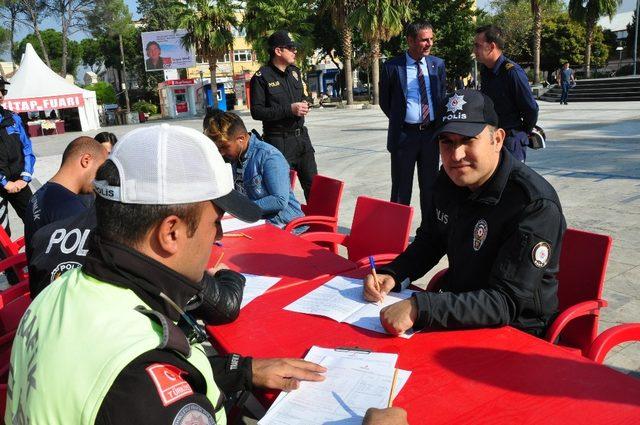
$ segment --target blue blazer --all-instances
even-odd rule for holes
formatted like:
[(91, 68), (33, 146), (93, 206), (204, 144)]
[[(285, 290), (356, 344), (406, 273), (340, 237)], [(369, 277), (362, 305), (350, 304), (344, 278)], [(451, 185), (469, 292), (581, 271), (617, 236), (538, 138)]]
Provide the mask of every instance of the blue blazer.
[[(407, 77), (406, 72), (406, 56), (405, 53), (384, 63), (382, 70), (380, 84), (380, 107), (389, 119), (387, 146), (389, 153), (398, 147), (404, 139), (401, 134), (406, 112)], [(432, 102), (436, 115), (446, 95), (446, 73), (444, 59), (429, 55), (426, 59), (429, 74)]]

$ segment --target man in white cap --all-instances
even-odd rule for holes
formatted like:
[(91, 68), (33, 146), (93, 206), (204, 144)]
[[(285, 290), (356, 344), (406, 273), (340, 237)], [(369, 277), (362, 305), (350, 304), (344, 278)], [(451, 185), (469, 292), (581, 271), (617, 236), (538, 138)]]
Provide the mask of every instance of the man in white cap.
[(250, 389), (254, 386), (287, 390), (297, 389), (300, 380), (321, 381), (324, 367), (298, 359), (253, 359), (236, 355), (208, 358), (201, 344), (206, 338), (205, 332), (185, 310), (190, 299), (197, 295), (213, 242), (223, 236), (219, 221), (226, 210), (244, 221), (256, 221), (261, 213), (251, 201), (234, 190), (231, 171), (207, 136), (191, 129), (164, 124), (131, 131), (116, 145), (109, 158), (96, 174), (96, 227), (84, 267), (67, 272), (41, 292), (23, 316), (13, 346), (5, 423), (110, 424), (123, 423), (184, 424), (225, 424), (223, 393)]

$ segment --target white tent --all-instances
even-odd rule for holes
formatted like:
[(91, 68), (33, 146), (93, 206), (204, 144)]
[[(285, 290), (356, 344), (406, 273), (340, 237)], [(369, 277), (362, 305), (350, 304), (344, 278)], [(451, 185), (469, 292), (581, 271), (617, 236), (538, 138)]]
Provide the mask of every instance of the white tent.
[(39, 57), (32, 46), (28, 43), (19, 68), (10, 80), (11, 85), (7, 87), (9, 91), (2, 102), (3, 107), (17, 113), (56, 109), (77, 108), (79, 114), (82, 131), (100, 129), (96, 96), (95, 92), (83, 89), (71, 83), (51, 70)]

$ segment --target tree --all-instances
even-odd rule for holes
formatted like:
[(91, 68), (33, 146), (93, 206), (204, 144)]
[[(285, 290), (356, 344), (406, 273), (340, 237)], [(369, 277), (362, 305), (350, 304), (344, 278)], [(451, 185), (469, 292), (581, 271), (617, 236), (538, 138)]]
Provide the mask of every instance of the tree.
[[(17, 0), (3, 0), (0, 4), (0, 15), (9, 28), (9, 29), (2, 28), (2, 36), (0, 36), (1, 41), (0, 46), (0, 50), (4, 51), (8, 50), (6, 44), (9, 44), (8, 48), (9, 56), (10, 58), (14, 48), (15, 29), (19, 24), (20, 6)], [(12, 62), (14, 72), (16, 69), (15, 62)]]
[(180, 7), (175, 0), (137, 0), (137, 13), (144, 17), (144, 27), (145, 31), (150, 31), (165, 30), (169, 28), (177, 28), (177, 15)]
[(252, 45), (260, 61), (265, 63), (269, 60), (267, 42), (269, 35), (276, 30), (286, 29), (300, 46), (298, 50), (297, 61), (303, 67), (305, 58), (312, 53), (315, 47), (312, 37), (313, 27), (311, 20), (312, 15), (316, 10), (311, 0), (247, 0), (245, 14), (241, 26), (246, 29), (246, 38)]
[(87, 67), (93, 72), (97, 73), (102, 67), (105, 61), (105, 51), (103, 50), (103, 46), (100, 40), (96, 38), (85, 38), (80, 41), (80, 44), (82, 52), (82, 64)]
[(370, 43), (373, 57), (372, 75), (373, 95), (373, 105), (379, 105), (379, 63), (381, 55), (380, 45), (382, 41), (386, 41), (401, 32), (404, 24), (410, 20), (412, 12), (410, 0), (361, 0), (356, 8), (350, 16), (349, 20), (352, 26), (360, 29), (365, 39)]
[(590, 79), (591, 75), (592, 46), (594, 41), (594, 36), (597, 22), (601, 17), (606, 16), (612, 17), (616, 12), (618, 7), (622, 0), (569, 0), (569, 15), (574, 19), (584, 24), (586, 31), (586, 46), (585, 59), (586, 77)]
[[(40, 32), (43, 43), (50, 56), (51, 69), (55, 72), (59, 72), (63, 69), (62, 36), (61, 32), (51, 29), (47, 29)], [(73, 40), (69, 40), (67, 49), (66, 62), (64, 65), (67, 70), (74, 75), (82, 59), (82, 54), (80, 44)], [(42, 57), (43, 53), (38, 43), (38, 37), (34, 34), (30, 34), (20, 41), (17, 45), (13, 53), (13, 57), (14, 61), (19, 61), (26, 48), (26, 43), (31, 43), (38, 54)]]
[[(49, 58), (48, 49), (45, 44), (40, 30), (39, 23), (46, 17), (48, 12), (46, 0), (18, 0), (19, 9), (20, 13), (24, 18), (23, 22), (27, 25), (32, 28), (38, 44), (40, 48), (39, 54), (44, 60), (48, 67), (52, 68)], [(15, 52), (15, 45), (11, 53)]]
[(94, 4), (94, 0), (49, 0), (47, 6), (53, 15), (60, 19), (62, 39), (61, 41), (62, 59), (62, 67), (59, 73), (63, 76), (67, 75), (66, 59), (69, 52), (69, 37), (77, 31), (83, 28), (84, 22), (84, 18)]
[(627, 57), (634, 58), (634, 47), (637, 48), (636, 57), (640, 56), (640, 42), (636, 47), (635, 38), (635, 34), (637, 22), (637, 17), (634, 11), (632, 22), (627, 25), (627, 31), (626, 46), (625, 50), (627, 55)]
[(98, 0), (91, 11), (85, 12), (85, 20), (89, 29), (94, 37), (103, 37), (118, 36), (123, 75), (126, 110), (130, 112), (130, 102), (128, 92), (126, 69), (126, 64), (123, 43), (123, 34), (127, 33), (133, 26), (131, 20), (131, 15), (123, 0)]
[[(188, 47), (195, 46), (196, 53), (208, 60), (212, 87), (215, 87), (216, 79), (217, 58), (223, 56), (229, 49), (233, 42), (233, 36), (230, 28), (238, 25), (233, 4), (228, 0), (218, 0), (214, 2), (207, 0), (184, 0), (184, 3), (179, 3), (177, 25), (181, 28), (186, 29), (187, 33), (182, 39), (183, 46)], [(213, 96), (213, 107), (217, 109), (217, 96)]]
[(356, 4), (356, 0), (323, 0), (321, 4), (321, 10), (324, 12), (323, 15), (329, 13), (335, 27), (340, 33), (343, 63), (344, 65), (343, 70), (345, 85), (347, 105), (353, 105), (353, 74), (352, 69), (353, 43), (353, 32), (349, 20), (349, 16), (354, 11)]
[(103, 104), (113, 104), (117, 103), (117, 98), (116, 93), (112, 85), (106, 82), (102, 81), (97, 83), (85, 86), (84, 88), (88, 90), (95, 91), (96, 95), (97, 103), (102, 105)]

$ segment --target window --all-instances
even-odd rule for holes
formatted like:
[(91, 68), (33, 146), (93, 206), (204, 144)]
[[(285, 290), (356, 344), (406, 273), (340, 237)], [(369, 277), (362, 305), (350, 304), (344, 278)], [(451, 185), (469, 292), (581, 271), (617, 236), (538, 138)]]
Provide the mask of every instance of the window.
[(234, 53), (234, 61), (241, 62), (247, 62), (252, 61), (252, 50), (247, 49), (245, 50), (235, 50)]
[(240, 28), (232, 27), (231, 31), (234, 38), (242, 37), (246, 37), (246, 31), (244, 28)]

